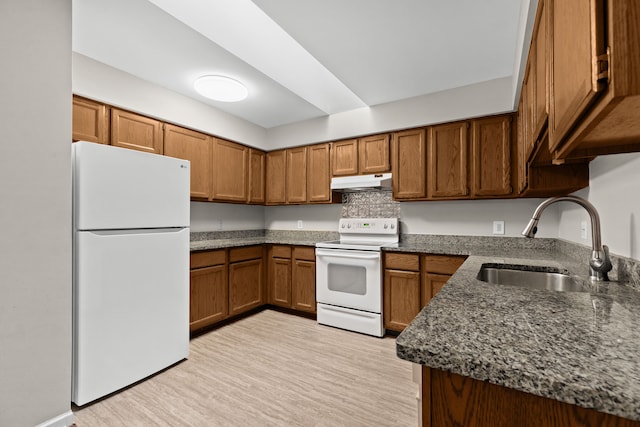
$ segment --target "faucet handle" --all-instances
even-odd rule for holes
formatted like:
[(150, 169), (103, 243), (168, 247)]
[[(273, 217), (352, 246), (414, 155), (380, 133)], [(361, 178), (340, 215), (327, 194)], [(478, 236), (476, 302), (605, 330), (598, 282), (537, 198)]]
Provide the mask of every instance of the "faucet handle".
[(610, 260), (609, 253), (609, 249), (607, 245), (602, 245), (602, 251), (593, 251), (592, 256), (590, 262), (591, 277), (597, 281), (609, 281), (608, 273), (612, 268), (612, 264)]

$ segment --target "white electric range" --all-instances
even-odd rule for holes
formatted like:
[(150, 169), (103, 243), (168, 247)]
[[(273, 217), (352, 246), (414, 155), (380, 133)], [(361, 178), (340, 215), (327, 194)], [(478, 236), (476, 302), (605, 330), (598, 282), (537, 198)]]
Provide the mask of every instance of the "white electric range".
[(398, 218), (344, 218), (339, 220), (339, 230), (340, 240), (316, 243), (316, 283), (317, 319), (319, 323), (380, 337), (384, 335), (382, 304), (382, 270), (381, 247), (397, 246), (399, 241)]

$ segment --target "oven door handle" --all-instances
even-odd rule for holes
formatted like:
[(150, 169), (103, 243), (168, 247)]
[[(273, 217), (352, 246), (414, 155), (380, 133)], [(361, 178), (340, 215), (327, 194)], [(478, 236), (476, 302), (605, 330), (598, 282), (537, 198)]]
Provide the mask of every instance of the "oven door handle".
[(328, 250), (316, 248), (316, 256), (336, 256), (344, 258), (363, 259), (380, 259), (380, 252), (374, 252), (370, 254), (354, 253), (353, 251), (345, 250)]

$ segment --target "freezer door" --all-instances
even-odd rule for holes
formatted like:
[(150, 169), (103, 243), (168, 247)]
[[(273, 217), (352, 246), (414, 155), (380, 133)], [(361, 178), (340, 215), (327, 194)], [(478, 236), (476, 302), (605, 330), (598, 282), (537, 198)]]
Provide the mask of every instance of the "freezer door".
[(73, 366), (72, 401), (79, 405), (83, 405), (135, 382), (187, 357), (189, 347), (189, 229), (184, 229), (133, 231), (122, 235), (109, 231), (97, 232), (76, 232), (74, 249)]
[(86, 142), (73, 143), (74, 209), (74, 224), (76, 230), (126, 229), (167, 227), (189, 227), (190, 185), (190, 165), (189, 161), (116, 147)]

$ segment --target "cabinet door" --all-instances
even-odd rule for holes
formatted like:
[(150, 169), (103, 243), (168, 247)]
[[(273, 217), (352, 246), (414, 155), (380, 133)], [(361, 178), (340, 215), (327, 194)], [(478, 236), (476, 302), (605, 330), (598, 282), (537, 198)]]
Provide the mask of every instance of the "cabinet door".
[(249, 190), (248, 203), (261, 204), (265, 202), (265, 153), (261, 151), (253, 149), (250, 149), (249, 156)]
[(533, 111), (533, 137), (537, 142), (548, 118), (548, 69), (547, 65), (548, 51), (548, 9), (546, 6), (547, 0), (539, 0), (538, 4), (537, 15), (532, 36), (532, 43), (535, 47), (534, 55), (529, 54), (530, 60), (534, 61), (535, 71), (535, 86), (534, 90), (535, 94), (535, 101)]
[(361, 138), (358, 143), (359, 155), (358, 153), (359, 163), (359, 174), (369, 174), (387, 172), (390, 170), (389, 136), (387, 133), (383, 135), (378, 135)]
[(305, 203), (307, 200), (307, 147), (297, 147), (299, 148), (287, 149), (286, 152), (286, 163), (286, 199), (287, 203)]
[(286, 150), (278, 150), (276, 151), (268, 152), (266, 156), (266, 204), (269, 205), (286, 203), (286, 189), (285, 185), (286, 179)]
[(555, 0), (548, 3), (550, 18), (550, 85), (551, 89), (549, 119), (549, 144), (551, 151), (555, 150), (563, 139), (596, 97), (599, 91), (605, 89), (605, 82), (599, 79), (599, 64), (598, 57), (606, 53), (604, 38), (604, 0)]
[(316, 312), (315, 285), (315, 261), (295, 259), (293, 264), (292, 273), (292, 296), (293, 298), (292, 305), (294, 309), (314, 313)]
[(269, 273), (269, 303), (280, 306), (290, 308), (292, 304), (291, 275), (292, 273), (292, 263), (290, 258), (277, 258), (270, 258)]
[(413, 199), (426, 197), (426, 152), (425, 129), (414, 129), (408, 131), (398, 132), (394, 133), (392, 139), (392, 177), (393, 197), (396, 199)]
[(420, 292), (420, 273), (396, 270), (385, 270), (384, 289), (384, 327), (388, 329), (400, 332), (414, 319), (421, 309)]
[(517, 152), (517, 194), (520, 194), (524, 192), (527, 186), (528, 181), (527, 172), (527, 157), (525, 153), (524, 140), (524, 125), (525, 121), (524, 118), (524, 92), (522, 92), (517, 114), (517, 140), (516, 144)]
[(330, 202), (331, 198), (330, 181), (331, 181), (330, 164), (330, 144), (313, 145), (308, 148), (308, 163), (307, 186), (307, 200), (312, 203), (325, 202)]
[(356, 138), (351, 140), (341, 141), (332, 143), (331, 153), (332, 157), (332, 176), (339, 176), (354, 175), (358, 174), (358, 141)]
[(245, 261), (229, 264), (229, 315), (235, 315), (257, 307), (263, 304), (263, 263), (262, 259), (254, 259)]
[(158, 154), (163, 154), (162, 125), (160, 121), (129, 112), (113, 108), (111, 111), (111, 145), (131, 149)]
[(190, 330), (193, 331), (220, 321), (226, 318), (228, 314), (228, 295), (227, 274), (226, 265), (220, 265), (192, 270), (190, 274)]
[(72, 137), (73, 141), (86, 141), (104, 144), (108, 143), (107, 133), (108, 129), (108, 110), (106, 105), (86, 99), (75, 96), (73, 97), (72, 126)]
[(166, 124), (164, 127), (164, 155), (184, 159), (190, 161), (190, 169), (191, 179), (190, 183), (191, 197), (195, 199), (202, 199), (207, 200), (211, 195), (211, 162), (212, 140), (208, 135), (203, 134), (172, 125)]
[(511, 115), (474, 120), (472, 122), (472, 136), (471, 140), (472, 150), (472, 196), (500, 196), (512, 194), (511, 153)]
[(446, 283), (451, 277), (451, 275), (440, 274), (432, 273), (424, 273), (421, 294), (421, 307), (426, 306), (437, 293), (443, 288)]
[(214, 138), (213, 162), (213, 191), (212, 200), (218, 200), (242, 202), (247, 202), (248, 178), (248, 156), (249, 148), (229, 141)]
[(428, 157), (429, 197), (434, 198), (461, 197), (469, 194), (467, 180), (468, 170), (467, 165), (468, 153), (468, 122), (458, 122), (428, 127)]

